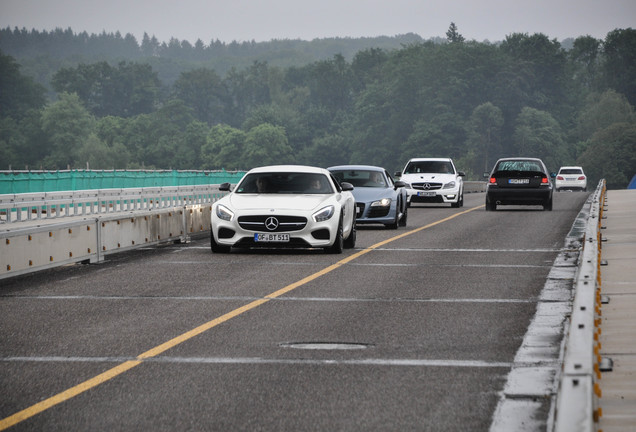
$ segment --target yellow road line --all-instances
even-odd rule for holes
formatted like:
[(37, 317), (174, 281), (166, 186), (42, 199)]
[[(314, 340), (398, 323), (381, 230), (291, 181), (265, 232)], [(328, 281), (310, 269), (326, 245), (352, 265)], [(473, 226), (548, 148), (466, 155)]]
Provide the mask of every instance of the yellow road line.
[(143, 363), (144, 359), (152, 358), (210, 329), (308, 283), (372, 251), (389, 243), (448, 221), (456, 217), (483, 207), (482, 205), (452, 215), (448, 217), (382, 241), (349, 256), (319, 271), (266, 296), (262, 299), (256, 300), (212, 320), (155, 347), (139, 355), (136, 360), (127, 361), (75, 386), (1, 420), (0, 421), (0, 431), (4, 430), (97, 386)]

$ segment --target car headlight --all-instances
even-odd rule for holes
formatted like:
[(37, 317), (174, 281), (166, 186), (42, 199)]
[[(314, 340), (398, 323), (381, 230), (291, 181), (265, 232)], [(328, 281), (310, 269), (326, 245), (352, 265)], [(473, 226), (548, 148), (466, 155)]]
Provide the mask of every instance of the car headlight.
[(443, 189), (450, 189), (455, 188), (456, 184), (456, 182), (455, 181), (451, 181), (451, 182), (444, 184)]
[(323, 208), (317, 212), (312, 215), (313, 218), (315, 222), (320, 222), (328, 220), (333, 216), (335, 212), (335, 208), (332, 204), (328, 206)]
[(389, 206), (391, 203), (391, 199), (389, 198), (383, 198), (383, 199), (376, 201), (373, 202), (369, 205), (372, 207), (378, 207), (376, 206), (384, 207)]
[(218, 218), (227, 221), (231, 221), (234, 215), (234, 213), (226, 207), (220, 204), (216, 206), (216, 214)]

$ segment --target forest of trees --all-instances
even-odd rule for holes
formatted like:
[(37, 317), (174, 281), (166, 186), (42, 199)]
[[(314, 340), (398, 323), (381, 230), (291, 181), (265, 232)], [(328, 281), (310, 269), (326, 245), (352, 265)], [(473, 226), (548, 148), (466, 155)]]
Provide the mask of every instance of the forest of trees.
[(499, 43), (467, 41), (452, 22), (445, 39), (423, 41), (414, 34), (395, 38), (276, 41), (264, 43), (178, 42), (160, 43), (146, 34), (140, 45), (133, 36), (74, 34), (71, 30), (50, 32), (0, 29), (0, 169), (136, 169), (247, 169), (259, 165), (294, 163), (322, 166), (351, 163), (379, 165), (396, 172), (410, 157), (449, 156), (474, 180), (490, 169), (498, 156), (540, 156), (553, 171), (566, 164), (582, 165), (593, 182), (605, 177), (609, 187), (625, 187), (636, 170), (636, 29), (614, 29), (602, 40), (584, 35), (563, 44), (543, 34), (511, 34)]

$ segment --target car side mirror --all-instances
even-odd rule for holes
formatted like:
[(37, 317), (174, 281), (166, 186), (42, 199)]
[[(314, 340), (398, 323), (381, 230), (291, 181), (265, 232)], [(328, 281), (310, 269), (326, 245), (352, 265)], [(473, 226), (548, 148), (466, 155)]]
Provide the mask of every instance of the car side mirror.
[(465, 176), (465, 172), (461, 171), (458, 171), (457, 173), (458, 175), (463, 177)]
[(342, 191), (350, 191), (354, 190), (354, 186), (350, 183), (346, 182), (343, 182), (340, 184)]
[(404, 182), (399, 180), (394, 182), (395, 188), (396, 189), (405, 187), (408, 185)]
[(402, 176), (402, 173), (398, 171), (399, 172), (395, 172), (394, 175), (394, 176), (399, 178), (400, 177)]
[(219, 185), (219, 190), (222, 191), (227, 191), (227, 192), (231, 191), (231, 184), (227, 182)]

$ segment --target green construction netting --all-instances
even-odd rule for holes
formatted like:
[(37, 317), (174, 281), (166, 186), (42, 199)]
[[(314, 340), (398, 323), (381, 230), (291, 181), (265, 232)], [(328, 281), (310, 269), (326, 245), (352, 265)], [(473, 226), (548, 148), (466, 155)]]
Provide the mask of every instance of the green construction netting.
[(0, 194), (11, 194), (35, 192), (43, 192), (96, 189), (127, 188), (198, 185), (203, 184), (217, 184), (228, 182), (236, 184), (246, 172), (208, 171), (146, 171), (106, 170), (102, 171), (84, 170), (72, 170), (70, 171), (42, 171), (28, 172), (8, 171), (0, 172)]

